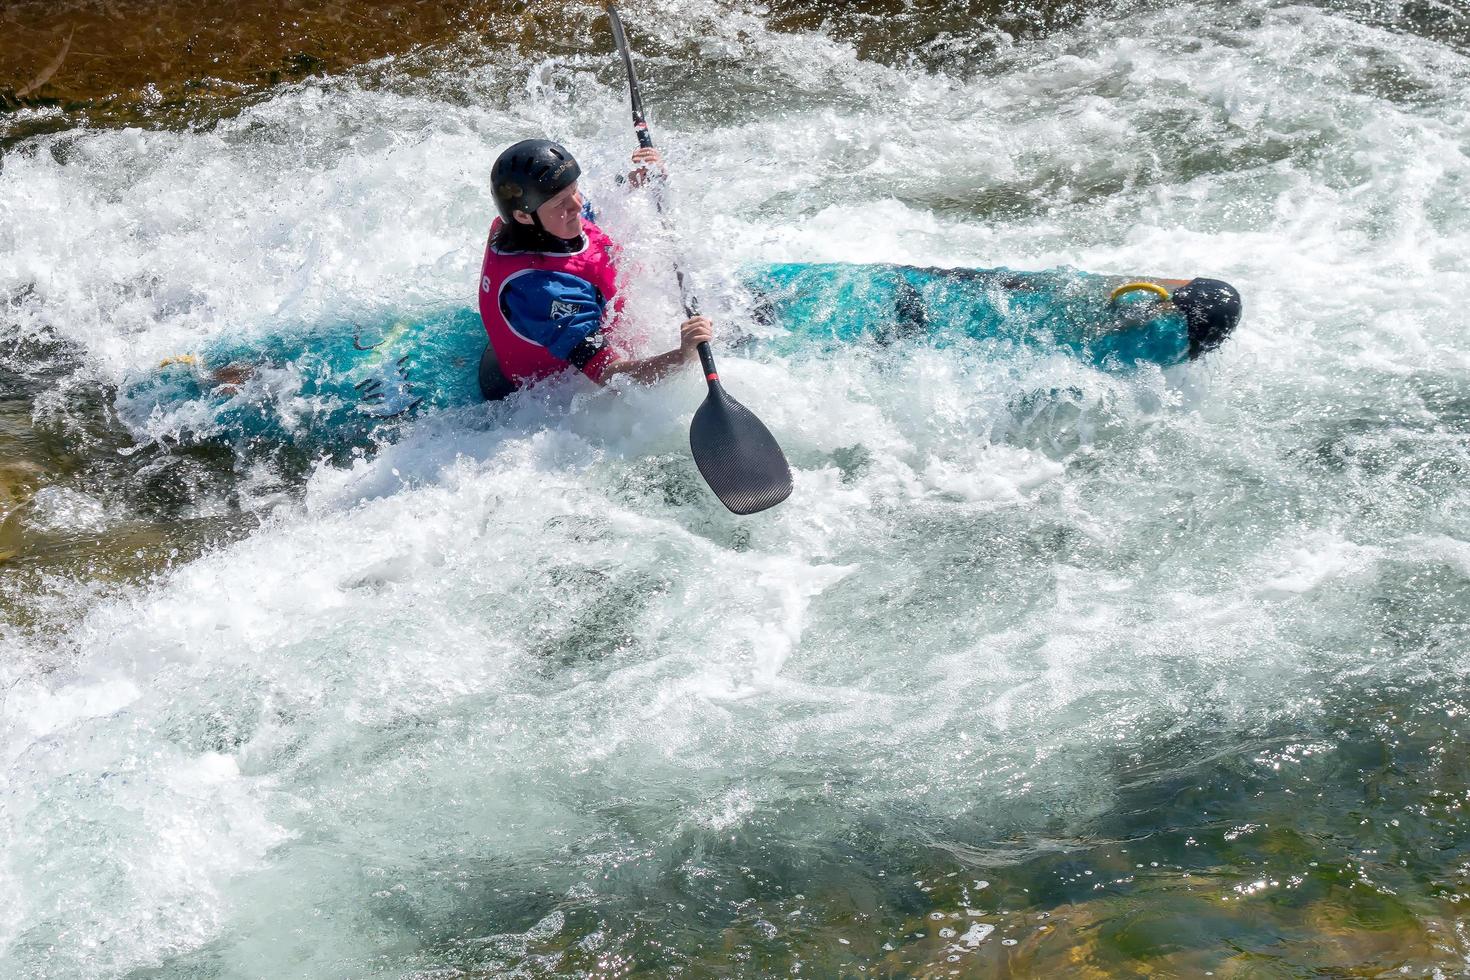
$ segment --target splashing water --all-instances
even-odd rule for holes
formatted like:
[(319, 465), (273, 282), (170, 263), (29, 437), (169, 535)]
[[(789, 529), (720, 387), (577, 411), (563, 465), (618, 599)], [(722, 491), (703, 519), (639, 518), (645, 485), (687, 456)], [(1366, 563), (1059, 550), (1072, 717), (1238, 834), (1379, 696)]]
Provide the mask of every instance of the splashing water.
[(1259, 1), (1136, 11), (1010, 44), (929, 48), (924, 63), (867, 61), (827, 33), (774, 31), (753, 7), (644, 4), (628, 16), (677, 192), (678, 243), (659, 233), (646, 201), (613, 183), (632, 148), (617, 65), (590, 32), (585, 52), (531, 64), (505, 50), (410, 78), (389, 72), (300, 84), (201, 131), (82, 130), (27, 139), (0, 159), (0, 246), (7, 376), (33, 387), (32, 422), (61, 432), (103, 424), (108, 386), (162, 357), (269, 326), (469, 303), (491, 207), (484, 178), (498, 149), (522, 134), (548, 132), (578, 152), (607, 226), (630, 244), (630, 306), (650, 351), (672, 344), (678, 312), (668, 262), (677, 249), (710, 296), (729, 296), (738, 266), (754, 261), (874, 261), (1222, 277), (1241, 287), (1247, 320), (1227, 346), (1202, 365), (1113, 376), (1063, 356), (927, 348), (899, 361), (856, 348), (813, 359), (721, 357), (722, 375), (782, 440), (797, 477), (792, 500), (757, 520), (731, 518), (701, 485), (684, 441), (699, 379), (609, 393), (571, 384), (418, 420), (376, 452), (326, 460), (172, 455), (165, 425), (145, 447), (98, 442), (98, 457), (5, 518), (35, 534), (136, 535), (152, 521), (203, 522), (217, 537), (105, 589), (82, 567), (3, 571), (4, 788), (0, 972), (20, 976), (208, 976), (851, 972), (1134, 970), (1142, 963), (1181, 973), (1465, 967), (1466, 611), (1470, 606), (1470, 365), (1461, 300), (1470, 283), (1470, 57), (1403, 19)]

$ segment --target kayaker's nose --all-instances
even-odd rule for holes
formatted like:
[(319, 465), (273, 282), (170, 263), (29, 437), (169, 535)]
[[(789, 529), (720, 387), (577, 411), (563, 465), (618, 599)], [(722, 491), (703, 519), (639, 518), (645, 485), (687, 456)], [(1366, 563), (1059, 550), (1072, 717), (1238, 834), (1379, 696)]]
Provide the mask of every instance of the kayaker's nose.
[(1193, 360), (1218, 347), (1238, 325), (1242, 310), (1241, 298), (1237, 290), (1225, 281), (1205, 278), (1196, 278), (1174, 291), (1171, 298), (1175, 306), (1185, 315), (1189, 333), (1189, 358)]

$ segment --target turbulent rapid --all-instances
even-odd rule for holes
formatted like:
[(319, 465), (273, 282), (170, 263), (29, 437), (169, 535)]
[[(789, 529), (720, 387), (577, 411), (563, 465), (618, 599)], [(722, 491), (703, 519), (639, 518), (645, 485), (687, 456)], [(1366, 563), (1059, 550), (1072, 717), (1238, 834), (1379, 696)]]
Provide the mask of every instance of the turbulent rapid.
[[(919, 58), (869, 50), (838, 22), (791, 25), (761, 6), (658, 1), (625, 10), (670, 171), (675, 234), (664, 233), (648, 198), (617, 183), (633, 147), (619, 66), (591, 7), (573, 53), (505, 47), (401, 73), (392, 61), (281, 88), (208, 126), (78, 129), (23, 138), (0, 158), (0, 436), (66, 449), (8, 505), (1, 492), (0, 628), (3, 735), (0, 974), (30, 977), (901, 974), (1284, 975), (1389, 969), (1443, 976), (1466, 970), (1470, 572), (1470, 344), (1470, 54), (1403, 11), (1269, 2), (1131, 8), (1019, 38), (986, 21), (929, 30)], [(796, 477), (790, 500), (752, 519), (729, 515), (699, 479), (686, 436), (704, 384), (696, 373), (653, 388), (545, 384), (500, 405), (463, 404), (410, 420), (379, 444), (330, 452), (186, 447), (178, 416), (129, 416), (118, 386), (169, 357), (296, 323), (365, 322), (471, 305), (492, 207), (486, 177), (499, 149), (526, 135), (550, 135), (576, 150), (605, 226), (628, 248), (627, 310), (648, 353), (669, 348), (677, 333), (676, 257), (708, 300), (725, 384), (777, 434)], [(1224, 278), (1239, 288), (1247, 312), (1229, 342), (1200, 362), (1115, 373), (1057, 351), (953, 345), (756, 354), (720, 341), (763, 329), (740, 299), (739, 269), (778, 262), (870, 262)]]

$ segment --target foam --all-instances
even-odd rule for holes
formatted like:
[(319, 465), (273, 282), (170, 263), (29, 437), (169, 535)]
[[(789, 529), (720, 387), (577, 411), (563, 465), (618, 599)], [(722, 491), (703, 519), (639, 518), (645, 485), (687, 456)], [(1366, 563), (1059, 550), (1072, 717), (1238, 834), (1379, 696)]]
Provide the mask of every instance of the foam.
[[(1245, 327), (1204, 365), (1116, 378), (1042, 354), (998, 362), (973, 349), (757, 361), (721, 352), (725, 383), (777, 433), (795, 466), (796, 494), (769, 516), (737, 521), (707, 495), (687, 454), (687, 420), (702, 391), (694, 376), (648, 391), (553, 384), (510, 405), (466, 408), (417, 422), (373, 458), (320, 465), (250, 536), (119, 595), (88, 596), (50, 645), (31, 642), (6, 663), (5, 744), (12, 803), (0, 814), (8, 916), (0, 964), (88, 975), (204, 960), (226, 973), (370, 972), (473, 920), (513, 964), (533, 940), (571, 929), (566, 917), (519, 921), (514, 896), (573, 893), (594, 909), (643, 899), (662, 865), (679, 863), (667, 827), (824, 851), (860, 823), (902, 842), (980, 825), (1027, 840), (1060, 813), (1073, 831), (1117, 800), (1119, 754), (1184, 731), (1206, 752), (1263, 723), (1312, 723), (1315, 683), (1383, 665), (1339, 633), (1391, 555), (1463, 568), (1464, 489), (1413, 477), (1415, 463), (1439, 458), (1413, 380), (1429, 373), (1463, 387), (1463, 297), (1470, 253), (1463, 198), (1470, 64), (1452, 51), (1305, 8), (1247, 4), (1248, 32), (1229, 9), (1180, 8), (1002, 50), (984, 78), (873, 65), (822, 35), (775, 35), (751, 12), (669, 3), (658, 12), (712, 64), (652, 61), (699, 102), (747, 71), (778, 93), (779, 111), (654, 109), (675, 170), (680, 248), (722, 325), (754, 327), (726, 289), (741, 261), (806, 259), (992, 265), (1226, 277), (1246, 295)], [(292, 87), (205, 132), (96, 131), (41, 138), (6, 159), (0, 191), (0, 292), (35, 291), (10, 311), (19, 331), (51, 330), (82, 351), (86, 376), (106, 381), (225, 333), (367, 311), (469, 303), (490, 208), (484, 177), (499, 147), (537, 127), (575, 143), (593, 195), (647, 274), (629, 289), (648, 351), (672, 345), (678, 317), (669, 257), (647, 199), (624, 196), (611, 179), (632, 149), (614, 62), (575, 58), (480, 71), (480, 102), (338, 80)], [(1413, 101), (1363, 91), (1359, 68), (1388, 58), (1421, 86)], [(68, 526), (94, 512), (84, 500), (53, 496), (37, 517)], [(483, 890), (467, 868), (486, 868), (509, 900)], [(1426, 531), (1425, 495), (1448, 516)], [(1196, 32), (1198, 44), (1163, 45), (1155, 38)]]

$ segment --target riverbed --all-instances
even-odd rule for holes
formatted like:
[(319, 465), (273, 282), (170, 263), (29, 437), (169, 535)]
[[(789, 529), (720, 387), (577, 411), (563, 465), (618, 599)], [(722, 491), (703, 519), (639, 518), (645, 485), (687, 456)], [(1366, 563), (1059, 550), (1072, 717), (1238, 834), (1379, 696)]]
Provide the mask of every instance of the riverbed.
[[(0, 116), (0, 794), (1, 974), (26, 977), (481, 976), (1453, 976), (1468, 964), (1470, 642), (1470, 53), (1462, 7), (1252, 1), (1074, 7), (648, 1), (625, 8), (654, 132), (669, 161), (674, 234), (619, 180), (634, 146), (620, 64), (597, 5), (396, 7), (389, 30), (298, 4), (297, 24), (197, 21), (186, 5), (147, 42), (97, 19), (127, 3), (29, 18)], [(751, 519), (730, 516), (701, 483), (686, 442), (702, 379), (604, 392), (570, 383), (422, 418), (351, 451), (180, 442), (168, 423), (119, 417), (117, 386), (164, 359), (274, 326), (471, 304), (492, 207), (487, 176), (498, 151), (530, 134), (561, 139), (579, 156), (604, 226), (627, 244), (628, 306), (649, 354), (673, 345), (680, 317), (673, 262), (687, 269), (727, 339), (753, 323), (732, 285), (745, 262), (864, 261), (1225, 278), (1242, 291), (1246, 319), (1224, 347), (1195, 365), (1108, 373), (1059, 353), (918, 348), (902, 359), (869, 347), (761, 359), (719, 346), (725, 383), (781, 440), (796, 478), (790, 501)], [(109, 63), (95, 40), (122, 31)]]

